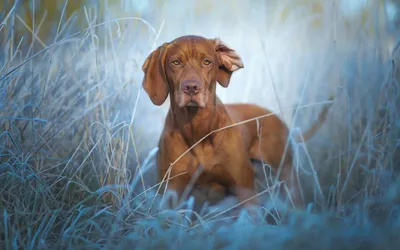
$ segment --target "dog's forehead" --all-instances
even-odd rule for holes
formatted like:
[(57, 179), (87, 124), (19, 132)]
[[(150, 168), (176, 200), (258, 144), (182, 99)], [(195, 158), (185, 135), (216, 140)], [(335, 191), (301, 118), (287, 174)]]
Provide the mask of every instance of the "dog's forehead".
[(214, 52), (215, 52), (213, 45), (212, 47), (212, 42), (208, 39), (200, 36), (196, 36), (191, 35), (187, 36), (183, 36), (178, 38), (171, 42), (171, 49), (175, 49), (182, 50), (185, 52), (190, 52), (190, 54), (195, 55), (198, 53), (205, 53), (210, 54)]

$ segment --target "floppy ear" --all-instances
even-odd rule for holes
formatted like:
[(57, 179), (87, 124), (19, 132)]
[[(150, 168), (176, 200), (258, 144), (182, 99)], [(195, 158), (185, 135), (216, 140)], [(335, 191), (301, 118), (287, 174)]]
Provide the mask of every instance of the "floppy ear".
[(144, 76), (142, 84), (145, 91), (148, 95), (153, 103), (158, 106), (164, 103), (169, 93), (169, 89), (164, 67), (167, 48), (168, 43), (164, 43), (163, 45), (159, 47), (148, 56), (142, 66), (142, 69), (144, 73)]
[(219, 62), (219, 69), (217, 81), (218, 81), (220, 85), (226, 88), (229, 84), (232, 73), (244, 67), (241, 57), (237, 54), (235, 50), (232, 49), (227, 46), (218, 38), (216, 38), (215, 40), (214, 38), (215, 45), (215, 49), (218, 56)]

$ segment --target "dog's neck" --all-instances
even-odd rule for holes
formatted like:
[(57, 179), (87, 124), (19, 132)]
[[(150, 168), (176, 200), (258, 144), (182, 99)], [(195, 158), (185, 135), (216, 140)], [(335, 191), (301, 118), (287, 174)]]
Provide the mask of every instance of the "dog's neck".
[[(209, 98), (209, 99), (205, 108), (195, 107), (187, 107), (179, 108), (171, 97), (171, 113), (173, 117), (174, 122), (173, 123), (175, 129), (179, 129), (181, 133), (185, 138), (186, 142), (191, 146), (198, 141), (214, 130), (219, 128), (217, 127), (220, 118), (217, 114), (222, 107), (221, 102), (216, 95), (215, 98)], [(212, 136), (210, 138), (212, 141)]]

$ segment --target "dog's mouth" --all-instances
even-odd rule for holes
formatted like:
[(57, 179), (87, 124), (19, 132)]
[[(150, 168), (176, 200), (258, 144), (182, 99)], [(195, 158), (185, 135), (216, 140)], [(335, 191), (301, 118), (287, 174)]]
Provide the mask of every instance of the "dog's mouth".
[(205, 98), (200, 95), (195, 95), (191, 96), (187, 95), (182, 95), (184, 96), (179, 96), (179, 102), (178, 100), (179, 106), (179, 107), (184, 108), (189, 108), (193, 109), (198, 108), (204, 108), (206, 107), (206, 103), (204, 99)]
[(186, 105), (188, 107), (198, 107), (198, 105), (195, 101), (191, 100), (193, 101), (189, 101)]
[(201, 108), (201, 109), (206, 107), (205, 103), (199, 102), (194, 100), (190, 100), (185, 106), (185, 107), (190, 108)]

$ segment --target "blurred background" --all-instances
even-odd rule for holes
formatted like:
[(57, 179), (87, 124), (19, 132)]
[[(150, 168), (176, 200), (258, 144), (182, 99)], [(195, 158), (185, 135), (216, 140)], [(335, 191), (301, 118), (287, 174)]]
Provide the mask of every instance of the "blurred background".
[[(151, 149), (156, 147), (169, 105), (168, 101), (161, 107), (153, 106), (141, 86), (142, 75), (141, 66), (148, 54), (158, 46), (181, 35), (193, 34), (211, 38), (219, 37), (242, 56), (245, 68), (233, 74), (231, 85), (226, 89), (218, 88), (217, 93), (223, 102), (249, 102), (256, 103), (277, 112), (294, 131), (305, 130), (316, 118), (329, 96), (335, 96), (335, 103), (324, 126), (309, 142), (297, 146), (299, 166), (311, 181), (305, 184), (308, 196), (316, 202), (326, 201), (336, 204), (355, 197), (380, 192), (383, 187), (395, 181), (395, 170), (399, 162), (398, 137), (398, 83), (391, 78), (395, 75), (393, 54), (399, 37), (400, 2), (387, 0), (279, 0), (218, 1), (208, 0), (189, 1), (177, 0), (101, 0), (97, 1), (57, 0), (5, 0), (0, 3), (0, 121), (3, 161), (22, 161), (43, 175), (46, 180), (63, 185), (73, 180), (90, 189), (114, 183), (130, 184)], [(139, 182), (141, 187), (155, 185), (153, 170)]]

